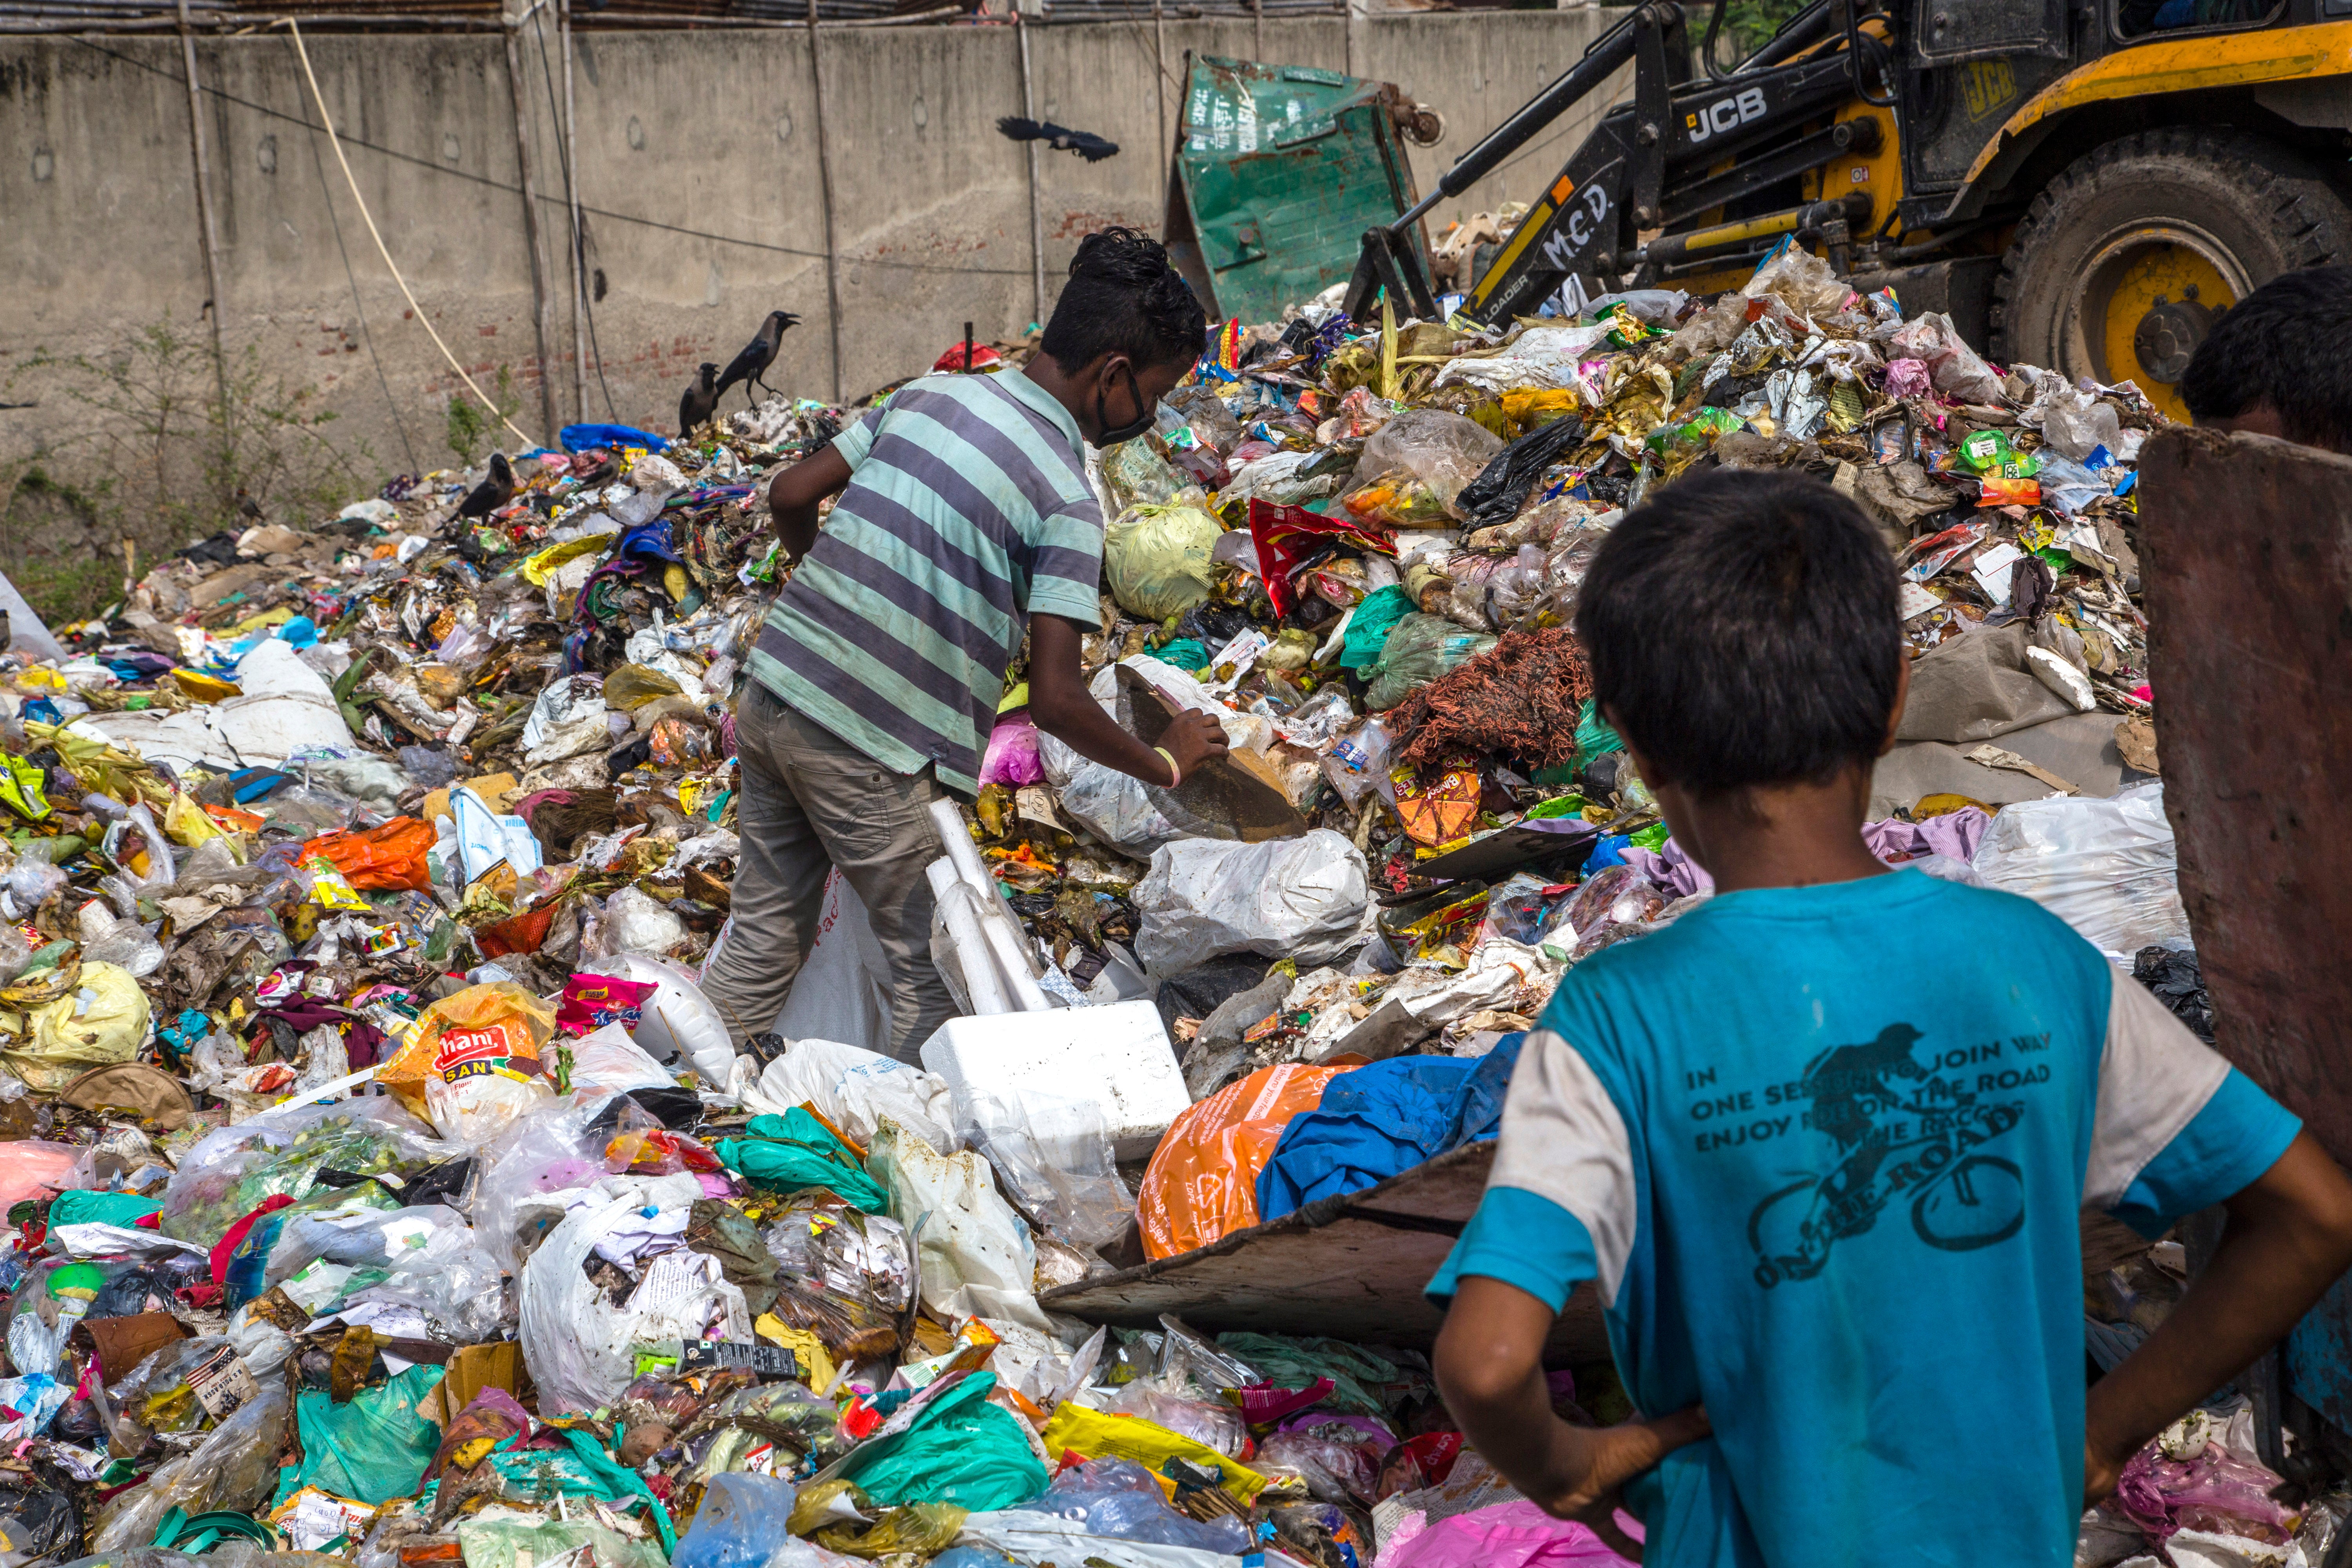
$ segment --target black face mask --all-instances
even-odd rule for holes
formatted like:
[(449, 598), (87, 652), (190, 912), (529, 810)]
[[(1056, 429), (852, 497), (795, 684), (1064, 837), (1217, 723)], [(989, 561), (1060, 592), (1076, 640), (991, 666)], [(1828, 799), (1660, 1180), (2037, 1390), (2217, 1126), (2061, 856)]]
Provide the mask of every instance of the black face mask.
[(1098, 388), (1096, 412), (1099, 433), (1094, 444), (1099, 448), (1106, 448), (1139, 437), (1151, 428), (1155, 422), (1156, 410), (1141, 399), (1139, 387), (1130, 367), (1127, 373), (1140, 411), (1135, 420), (1114, 428), (1108, 425), (1104, 395)]

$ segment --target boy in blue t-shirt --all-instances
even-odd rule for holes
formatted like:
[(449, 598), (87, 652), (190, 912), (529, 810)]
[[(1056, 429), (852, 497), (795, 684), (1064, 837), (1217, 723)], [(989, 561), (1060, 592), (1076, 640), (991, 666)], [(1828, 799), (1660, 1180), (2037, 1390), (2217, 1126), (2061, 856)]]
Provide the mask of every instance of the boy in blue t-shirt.
[[(1533, 1501), (1622, 1542), (1612, 1515), (1629, 1479), (1654, 1567), (1864, 1563), (2071, 1564), (2078, 1517), (2148, 1438), (2255, 1359), (2352, 1263), (2352, 1184), (2297, 1122), (2063, 922), (2027, 900), (1883, 866), (1860, 838), (1874, 761), (1892, 743), (1908, 680), (1892, 561), (1860, 512), (1823, 484), (1790, 475), (1721, 472), (1687, 477), (1620, 522), (1594, 560), (1576, 615), (1601, 710), (1620, 731), (1681, 847), (1714, 876), (1717, 895), (1662, 931), (1596, 953), (1567, 975), (1517, 1063), (1487, 1192), (1429, 1293), (1451, 1307), (1434, 1361), (1440, 1387), (1470, 1442)], [(2231, 1216), (2218, 1255), (2145, 1347), (2085, 1393), (2078, 1211), (2095, 1205), (2153, 1237), (2178, 1216), (2221, 1202)], [(1598, 1431), (1554, 1416), (1540, 1366), (1544, 1338), (1574, 1284), (1596, 1281), (1618, 1370), (1643, 1419)]]

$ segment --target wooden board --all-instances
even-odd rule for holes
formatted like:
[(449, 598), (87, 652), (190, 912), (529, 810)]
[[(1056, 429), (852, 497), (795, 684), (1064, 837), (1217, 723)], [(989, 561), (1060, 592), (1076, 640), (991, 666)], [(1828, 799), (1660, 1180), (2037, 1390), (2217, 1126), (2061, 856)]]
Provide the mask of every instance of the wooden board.
[[(1208, 1332), (1244, 1330), (1296, 1335), (1319, 1335), (1427, 1351), (1443, 1319), (1421, 1294), (1478, 1204), (1496, 1148), (1491, 1141), (1458, 1149), (1369, 1189), (1317, 1202), (1276, 1221), (1233, 1233), (1207, 1247), (1046, 1292), (1039, 1300), (1047, 1309), (1094, 1322), (1155, 1328), (1160, 1313), (1171, 1313)], [(1588, 1284), (1579, 1288), (1552, 1333), (1551, 1350), (1560, 1361), (1602, 1360), (1608, 1352), (1597, 1299)]]

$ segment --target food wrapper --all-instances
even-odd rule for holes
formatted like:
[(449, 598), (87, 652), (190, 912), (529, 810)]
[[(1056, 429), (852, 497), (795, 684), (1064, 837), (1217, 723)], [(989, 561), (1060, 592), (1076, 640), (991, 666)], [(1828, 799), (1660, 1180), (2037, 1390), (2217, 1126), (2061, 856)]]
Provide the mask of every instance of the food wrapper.
[(530, 1105), (551, 1095), (552, 1089), (541, 1066), (541, 1053), (554, 1033), (556, 1011), (523, 987), (507, 982), (475, 985), (435, 1004), (420, 1018), (414, 1037), (379, 1071), (377, 1079), (406, 1107), (429, 1120), (445, 1137), (470, 1144), (489, 1136)]

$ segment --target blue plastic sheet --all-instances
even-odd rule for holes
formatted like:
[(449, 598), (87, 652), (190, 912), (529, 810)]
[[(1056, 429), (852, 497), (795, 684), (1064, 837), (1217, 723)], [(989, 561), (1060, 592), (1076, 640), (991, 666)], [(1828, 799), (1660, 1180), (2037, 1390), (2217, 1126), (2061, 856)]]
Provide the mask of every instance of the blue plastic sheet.
[(1525, 1036), (1515, 1032), (1505, 1036), (1485, 1058), (1400, 1057), (1358, 1068), (1330, 1079), (1318, 1108), (1292, 1120), (1257, 1181), (1260, 1220), (1269, 1222), (1319, 1198), (1363, 1190), (1463, 1144), (1496, 1137), (1505, 1094)]
[(584, 423), (564, 426), (560, 432), (560, 438), (566, 453), (577, 453), (593, 448), (641, 447), (656, 453), (665, 451), (670, 443), (667, 437), (646, 431), (620, 424)]

